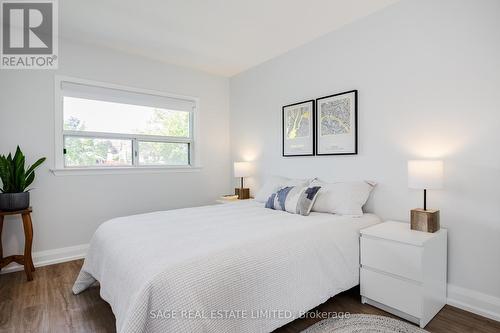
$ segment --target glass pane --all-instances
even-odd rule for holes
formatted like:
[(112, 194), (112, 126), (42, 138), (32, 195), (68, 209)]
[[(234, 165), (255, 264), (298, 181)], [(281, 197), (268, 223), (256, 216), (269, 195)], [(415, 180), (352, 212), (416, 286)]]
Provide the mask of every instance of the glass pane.
[(122, 166), (132, 166), (132, 140), (110, 139), (91, 138), (81, 137), (65, 137), (65, 166), (70, 167), (76, 167), (99, 166), (105, 167)]
[(133, 134), (158, 135), (164, 136), (183, 137), (190, 137), (189, 129), (190, 113), (185, 111), (177, 111), (145, 106), (141, 106), (70, 97), (65, 96), (63, 100), (64, 120), (64, 130)]
[(139, 141), (139, 164), (144, 165), (189, 165), (189, 143), (176, 143), (154, 142), (147, 142)]

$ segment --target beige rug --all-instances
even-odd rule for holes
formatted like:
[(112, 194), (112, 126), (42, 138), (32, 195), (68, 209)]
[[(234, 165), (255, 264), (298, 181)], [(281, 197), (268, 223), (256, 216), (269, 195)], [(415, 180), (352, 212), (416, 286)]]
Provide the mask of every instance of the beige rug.
[(300, 333), (384, 333), (427, 333), (429, 332), (414, 325), (398, 320), (387, 317), (375, 315), (356, 314), (352, 314), (348, 317), (340, 318), (331, 318), (323, 320), (303, 331)]

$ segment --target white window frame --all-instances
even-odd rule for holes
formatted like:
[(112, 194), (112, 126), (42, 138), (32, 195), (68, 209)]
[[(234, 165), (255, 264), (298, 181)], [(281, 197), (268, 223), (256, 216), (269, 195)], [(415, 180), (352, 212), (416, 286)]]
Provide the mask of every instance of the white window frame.
[[(162, 92), (159, 91), (136, 88), (114, 84), (72, 77), (55, 75), (55, 164), (52, 172), (56, 175), (79, 174), (85, 175), (90, 174), (116, 174), (146, 172), (184, 172), (197, 171), (201, 169), (199, 157), (199, 145), (197, 141), (198, 133), (199, 98), (195, 97)], [(194, 103), (194, 107), (190, 114), (190, 136), (186, 138), (151, 135), (129, 134), (95, 132), (87, 131), (78, 131), (64, 130), (64, 120), (63, 99), (64, 95), (62, 87), (63, 82), (85, 85), (95, 87), (99, 87), (137, 93), (186, 100)], [(64, 140), (65, 136), (76, 137), (122, 139), (132, 140), (132, 165), (128, 166), (98, 166), (66, 167), (64, 161)], [(139, 141), (150, 142), (185, 143), (189, 144), (189, 165), (183, 165), (179, 166), (171, 165), (140, 165), (138, 161), (139, 159)]]

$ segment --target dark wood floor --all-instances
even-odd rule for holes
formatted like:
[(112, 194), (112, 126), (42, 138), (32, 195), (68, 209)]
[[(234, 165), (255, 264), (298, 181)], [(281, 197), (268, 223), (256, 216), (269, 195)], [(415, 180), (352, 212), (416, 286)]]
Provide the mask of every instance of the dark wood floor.
[[(108, 304), (99, 297), (99, 287), (95, 287), (75, 297), (71, 292), (71, 288), (82, 264), (80, 260), (66, 263), (38, 268), (33, 281), (27, 283), (24, 272), (18, 272), (0, 275), (0, 332), (94, 332), (115, 332), (114, 316)], [(472, 314), (447, 305), (428, 325), (426, 329), (431, 332), (473, 332), (496, 333), (500, 332), (500, 323)], [(318, 311), (378, 314), (390, 316), (389, 314), (368, 305), (361, 304), (358, 290), (354, 289), (336, 296), (317, 308)], [(281, 328), (275, 332), (284, 333), (299, 332), (319, 320), (317, 319), (299, 319)]]

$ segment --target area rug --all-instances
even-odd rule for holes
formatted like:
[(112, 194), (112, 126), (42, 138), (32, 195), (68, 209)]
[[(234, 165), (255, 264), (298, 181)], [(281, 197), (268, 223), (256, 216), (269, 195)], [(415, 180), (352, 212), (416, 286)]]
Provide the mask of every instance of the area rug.
[(303, 331), (301, 333), (372, 333), (429, 333), (427, 331), (408, 323), (387, 317), (375, 315), (356, 314), (352, 314), (348, 317), (340, 318), (331, 318), (323, 320)]

